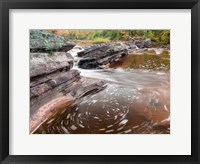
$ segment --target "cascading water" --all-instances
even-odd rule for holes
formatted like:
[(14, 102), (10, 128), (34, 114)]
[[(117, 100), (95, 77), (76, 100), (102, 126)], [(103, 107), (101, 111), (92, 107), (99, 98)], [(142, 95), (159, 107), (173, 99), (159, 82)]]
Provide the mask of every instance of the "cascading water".
[[(147, 69), (125, 69), (122, 63), (117, 65), (117, 67), (105, 69), (91, 70), (80, 69), (74, 64), (74, 69), (79, 69), (81, 72), (82, 76), (90, 78), (101, 79), (107, 81), (107, 85), (105, 89), (100, 91), (89, 94), (84, 97), (77, 100), (72, 104), (61, 111), (58, 111), (44, 122), (34, 133), (66, 133), (87, 134), (91, 133), (96, 134), (114, 134), (118, 133), (133, 134), (146, 134), (155, 133), (166, 134), (170, 133), (170, 97), (169, 99), (170, 91), (170, 76), (169, 71), (166, 71), (154, 69), (149, 70)], [(84, 50), (80, 48), (74, 48), (71, 52), (72, 56), (76, 57), (77, 53)], [(159, 59), (160, 66), (164, 67), (160, 61)], [(156, 68), (156, 64), (157, 60), (154, 63)], [(141, 58), (145, 58), (142, 55)]]

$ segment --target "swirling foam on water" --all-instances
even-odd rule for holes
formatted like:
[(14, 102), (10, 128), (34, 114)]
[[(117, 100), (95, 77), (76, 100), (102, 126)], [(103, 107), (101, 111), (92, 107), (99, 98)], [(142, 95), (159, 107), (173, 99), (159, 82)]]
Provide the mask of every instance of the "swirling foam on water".
[[(117, 68), (119, 69), (91, 70), (80, 69), (74, 66), (74, 69), (79, 69), (81, 71), (81, 75), (86, 77), (107, 80), (110, 84), (105, 89), (92, 95), (88, 95), (77, 101), (75, 103), (61, 111), (58, 111), (39, 127), (34, 133), (59, 133), (89, 134), (91, 133), (96, 134), (117, 134), (115, 133), (124, 134), (147, 134), (151, 133), (162, 134), (162, 133), (166, 134), (170, 133), (170, 102), (169, 96), (170, 86), (169, 73), (157, 71), (141, 70), (128, 70)], [(72, 56), (76, 56), (76, 50)], [(80, 48), (79, 51), (83, 51)]]
[(110, 134), (113, 133), (140, 133), (169, 133), (169, 121), (170, 123), (169, 114), (169, 100), (165, 92), (168, 92), (168, 89), (164, 90), (160, 90), (158, 86), (152, 90), (152, 89), (133, 88), (132, 86), (128, 86), (113, 84), (108, 85), (106, 89), (101, 91), (96, 94), (87, 96), (68, 107), (62, 112), (57, 112), (54, 116), (50, 118), (39, 128), (37, 133), (93, 133), (93, 134), (98, 133)]

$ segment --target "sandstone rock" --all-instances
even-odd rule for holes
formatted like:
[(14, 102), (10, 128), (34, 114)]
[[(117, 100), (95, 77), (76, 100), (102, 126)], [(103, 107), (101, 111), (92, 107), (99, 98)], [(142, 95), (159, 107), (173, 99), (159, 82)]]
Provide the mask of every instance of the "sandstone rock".
[[(66, 38), (40, 30), (31, 30), (30, 39), (30, 131), (31, 133), (43, 122), (56, 111), (67, 106), (73, 101), (84, 96), (84, 95), (101, 90), (105, 87), (105, 82), (101, 80), (90, 79), (81, 77), (79, 70), (72, 70), (74, 60), (70, 53), (67, 51), (73, 48), (74, 44), (67, 41)], [(99, 51), (101, 51), (108, 50), (107, 48)], [(93, 62), (97, 59), (95, 57)], [(113, 50), (114, 52), (119, 50)], [(100, 58), (103, 59), (102, 55)], [(91, 50), (94, 51), (94, 48)]]
[(73, 58), (68, 56), (71, 54), (67, 54), (64, 52), (55, 52), (51, 54), (47, 53), (30, 53), (30, 78), (32, 79), (41, 76), (48, 75), (48, 74), (56, 72), (56, 71), (69, 70), (72, 68), (73, 64)]
[(63, 110), (66, 106), (71, 104), (74, 100), (74, 98), (72, 96), (68, 95), (67, 96), (63, 96), (58, 98), (56, 98), (50, 101), (44, 105), (40, 107), (37, 111), (30, 119), (30, 133), (33, 133), (37, 128), (38, 127), (45, 121), (55, 112), (58, 110)]
[[(46, 82), (35, 87), (31, 88), (32, 98), (31, 97), (30, 124), (30, 131), (31, 133), (38, 128), (41, 123), (42, 123), (49, 117), (58, 110), (61, 110), (71, 103), (82, 97), (86, 95), (95, 93), (105, 88), (106, 84), (104, 81), (95, 79), (83, 78), (82, 76), (82, 78), (78, 75), (74, 78), (71, 74), (71, 79), (70, 79), (59, 85), (53, 87), (48, 85), (50, 81), (55, 82), (52, 79)], [(65, 73), (69, 75), (69, 71)], [(37, 91), (42, 90), (42, 93)], [(73, 71), (78, 71), (76, 70), (70, 70)], [(70, 76), (65, 76), (65, 78)], [(59, 77), (59, 75), (56, 76)], [(34, 96), (32, 95), (35, 94)]]
[(106, 82), (102, 80), (95, 79), (82, 77), (78, 84), (75, 86), (77, 87), (70, 91), (67, 87), (67, 89), (65, 91), (75, 98), (80, 98), (88, 94), (91, 94), (92, 92), (96, 92), (101, 90), (105, 88), (106, 86)]
[[(94, 91), (97, 91), (102, 89), (105, 83), (101, 80), (90, 79), (81, 77), (79, 70), (71, 70), (73, 63), (73, 59), (70, 54), (66, 54), (65, 52), (56, 52), (51, 55), (47, 53), (31, 53), (30, 68), (30, 132), (32, 132), (46, 119), (51, 115), (62, 107), (68, 105), (68, 103), (81, 97)], [(70, 99), (67, 97), (72, 97)]]
[(30, 108), (31, 114), (34, 114), (40, 107), (41, 106), (47, 103), (53, 99), (63, 96), (65, 96), (64, 90), (67, 88), (69, 88), (73, 87), (74, 83), (75, 82), (80, 80), (80, 72), (77, 70), (69, 70), (71, 71), (63, 72), (57, 72), (53, 74), (39, 78), (35, 79), (36, 80), (31, 81), (30, 88), (30, 96), (31, 110)]
[(64, 72), (60, 72), (52, 74), (48, 76), (43, 77), (33, 81), (31, 81), (30, 88), (30, 97), (33, 98), (41, 95), (49, 90), (51, 90), (56, 87), (62, 84), (68, 85), (72, 82), (80, 78), (80, 72), (76, 70), (69, 70), (71, 71)]

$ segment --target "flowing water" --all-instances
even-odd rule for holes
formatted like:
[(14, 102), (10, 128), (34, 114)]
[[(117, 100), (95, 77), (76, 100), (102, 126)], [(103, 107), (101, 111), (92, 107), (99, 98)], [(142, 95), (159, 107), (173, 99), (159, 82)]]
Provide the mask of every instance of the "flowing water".
[[(170, 134), (170, 85), (169, 62), (163, 61), (167, 58), (155, 60), (155, 56), (150, 57), (146, 60), (144, 60), (144, 56), (140, 55), (141, 59), (137, 56), (133, 55), (131, 59), (129, 56), (107, 69), (95, 70), (88, 70), (80, 69), (74, 66), (74, 69), (79, 69), (84, 77), (100, 79), (107, 81), (107, 85), (105, 89), (86, 96), (76, 101), (72, 104), (64, 109), (65, 110), (58, 111), (40, 126), (34, 133), (44, 133), (57, 134), (61, 133), (68, 134), (113, 134), (119, 133), (126, 134)], [(147, 62), (152, 63), (149, 59), (152, 59), (155, 66), (153, 66)], [(140, 65), (141, 69), (134, 69)], [(160, 64), (156, 65), (157, 60)], [(127, 60), (129, 64), (127, 67)], [(142, 66), (148, 65), (145, 67)]]

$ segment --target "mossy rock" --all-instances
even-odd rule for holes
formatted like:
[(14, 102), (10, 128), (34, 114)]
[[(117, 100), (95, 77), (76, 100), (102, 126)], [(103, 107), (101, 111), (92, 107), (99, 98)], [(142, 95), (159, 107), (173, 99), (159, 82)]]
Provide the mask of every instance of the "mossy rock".
[(71, 49), (75, 46), (75, 44), (71, 42), (66, 38), (62, 36), (57, 35), (53, 33), (48, 32), (44, 30), (30, 30), (30, 52), (46, 52), (50, 53), (56, 51), (65, 51), (65, 52), (70, 50)]

